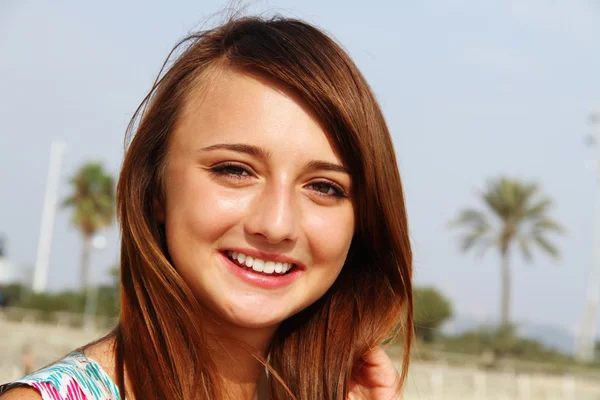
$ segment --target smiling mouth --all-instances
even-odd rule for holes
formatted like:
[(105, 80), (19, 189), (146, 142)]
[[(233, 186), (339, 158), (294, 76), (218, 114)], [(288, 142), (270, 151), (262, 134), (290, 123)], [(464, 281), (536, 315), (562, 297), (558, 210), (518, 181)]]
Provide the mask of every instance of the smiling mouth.
[(283, 276), (288, 274), (296, 268), (295, 264), (270, 261), (266, 261), (261, 259), (252, 257), (235, 251), (228, 250), (223, 252), (231, 261), (240, 267), (254, 272), (260, 274), (271, 276)]

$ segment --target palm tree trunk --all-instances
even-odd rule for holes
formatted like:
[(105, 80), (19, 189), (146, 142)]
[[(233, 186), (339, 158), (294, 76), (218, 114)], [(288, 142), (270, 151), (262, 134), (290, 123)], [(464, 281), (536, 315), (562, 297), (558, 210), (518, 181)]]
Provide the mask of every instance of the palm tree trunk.
[(501, 328), (505, 329), (509, 327), (510, 321), (510, 313), (511, 283), (510, 278), (509, 247), (506, 245), (502, 247), (501, 254), (502, 259), (501, 272), (502, 276), (501, 283), (502, 287), (501, 288)]
[(91, 247), (91, 235), (83, 234), (83, 242), (81, 255), (80, 266), (80, 290), (84, 293), (87, 291), (89, 263)]

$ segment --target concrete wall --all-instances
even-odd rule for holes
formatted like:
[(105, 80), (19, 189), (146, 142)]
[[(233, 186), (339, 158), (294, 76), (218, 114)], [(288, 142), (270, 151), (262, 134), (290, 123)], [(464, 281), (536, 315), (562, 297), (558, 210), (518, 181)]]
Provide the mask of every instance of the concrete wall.
[[(521, 375), (506, 373), (480, 371), (470, 368), (447, 367), (443, 365), (420, 362), (412, 364), (411, 371), (405, 389), (404, 400), (502, 400), (506, 399), (529, 400), (585, 400), (600, 399), (600, 382), (591, 381), (571, 376)], [(22, 322), (0, 321), (0, 384), (19, 378), (22, 374), (21, 363), (23, 346), (31, 345), (35, 356), (35, 367), (41, 367), (62, 357), (75, 348), (101, 337), (105, 332), (78, 329), (41, 324)]]
[(76, 348), (102, 336), (104, 332), (41, 324), (0, 320), (0, 384), (16, 379), (22, 375), (22, 350), (26, 345), (31, 346), (34, 357), (35, 368), (38, 368), (48, 364), (55, 360), (60, 358)]

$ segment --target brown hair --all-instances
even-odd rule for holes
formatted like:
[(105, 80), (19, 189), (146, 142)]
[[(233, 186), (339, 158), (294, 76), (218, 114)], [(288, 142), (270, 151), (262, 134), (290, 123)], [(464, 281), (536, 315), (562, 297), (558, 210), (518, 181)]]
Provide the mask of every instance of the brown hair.
[(122, 300), (120, 322), (115, 330), (118, 385), (124, 395), (124, 371), (128, 379), (127, 394), (139, 399), (225, 398), (223, 385), (212, 360), (202, 325), (201, 309), (190, 289), (169, 260), (163, 229), (155, 218), (155, 202), (162, 199), (162, 177), (169, 139), (186, 97), (209, 68), (231, 68), (259, 73), (284, 85), (299, 94), (312, 109), (332, 141), (352, 176), (352, 196), (357, 224), (347, 261), (334, 284), (322, 298), (308, 308), (284, 321), (277, 331), (271, 345), (268, 364), (276, 379), (271, 380), (271, 398), (276, 399), (347, 399), (352, 368), (366, 352), (390, 338), (399, 325), (404, 346), (402, 372), (398, 390), (406, 378), (413, 327), (411, 273), (412, 260), (402, 186), (390, 135), (380, 109), (366, 81), (348, 55), (330, 38), (316, 28), (302, 21), (278, 17), (269, 19), (244, 17), (233, 19), (214, 29), (191, 35), (175, 46), (165, 65), (174, 52), (182, 52), (165, 73), (161, 74), (136, 112), (128, 128), (131, 137), (118, 184), (117, 202), (122, 234), (121, 259)]

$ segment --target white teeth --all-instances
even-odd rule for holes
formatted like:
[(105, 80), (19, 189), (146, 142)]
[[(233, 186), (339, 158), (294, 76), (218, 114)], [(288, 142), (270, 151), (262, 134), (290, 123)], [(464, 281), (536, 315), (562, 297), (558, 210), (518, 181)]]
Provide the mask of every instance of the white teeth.
[(279, 274), (283, 274), (292, 269), (294, 264), (270, 261), (265, 261), (260, 259), (256, 259), (250, 256), (235, 251), (227, 250), (226, 253), (232, 260), (236, 261), (240, 264), (249, 267), (251, 267), (254, 271), (259, 272), (266, 274), (271, 274), (275, 273)]
[(257, 272), (263, 272), (265, 265), (264, 261), (259, 259), (255, 259), (253, 263), (252, 269)]
[(283, 264), (281, 262), (277, 262), (276, 264), (275, 262), (275, 272), (278, 273), (282, 273), (283, 269)]
[(267, 261), (265, 264), (264, 271), (262, 272), (269, 274), (273, 273), (275, 269), (275, 263), (272, 261)]

